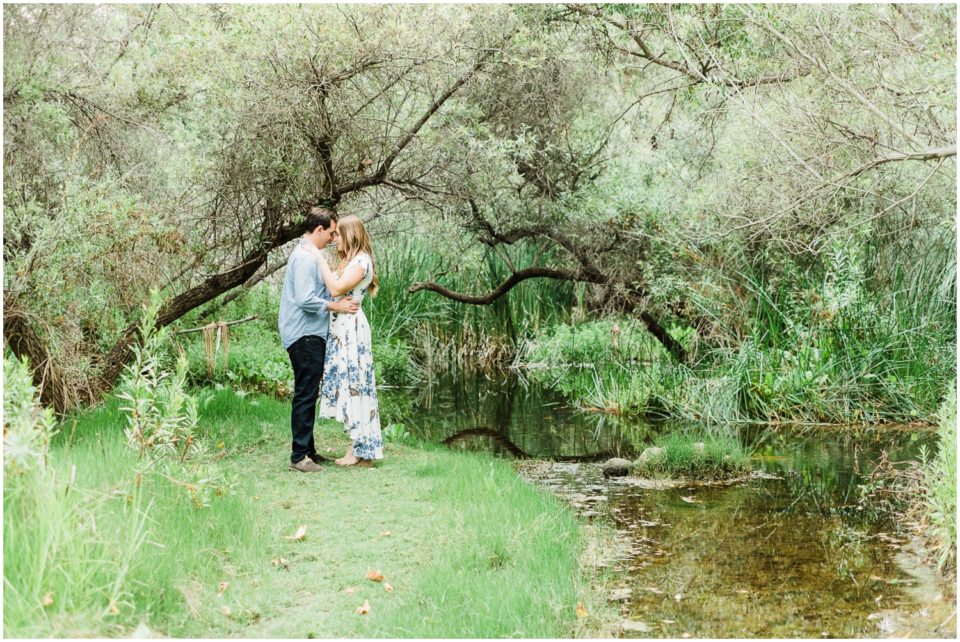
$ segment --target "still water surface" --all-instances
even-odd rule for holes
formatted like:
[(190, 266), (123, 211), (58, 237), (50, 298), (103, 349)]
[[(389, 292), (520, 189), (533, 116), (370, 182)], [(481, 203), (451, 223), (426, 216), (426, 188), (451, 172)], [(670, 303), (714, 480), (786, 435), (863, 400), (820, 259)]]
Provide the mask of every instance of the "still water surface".
[(621, 552), (607, 561), (615, 577), (611, 599), (620, 603), (626, 637), (956, 637), (955, 609), (925, 568), (918, 567), (908, 539), (858, 501), (865, 477), (884, 450), (895, 461), (913, 458), (922, 444), (932, 444), (932, 433), (916, 429), (819, 429), (754, 427), (737, 429), (740, 439), (755, 449), (754, 468), (765, 476), (736, 485), (655, 489), (629, 478), (604, 480), (599, 463), (612, 456), (635, 458), (658, 432), (690, 428), (673, 424), (654, 425), (577, 411), (552, 392), (512, 377), (500, 380), (477, 378), (445, 379), (414, 392), (406, 429), (419, 437), (455, 448), (486, 451), (524, 460), (521, 472), (557, 493), (588, 519), (608, 520), (616, 526)]

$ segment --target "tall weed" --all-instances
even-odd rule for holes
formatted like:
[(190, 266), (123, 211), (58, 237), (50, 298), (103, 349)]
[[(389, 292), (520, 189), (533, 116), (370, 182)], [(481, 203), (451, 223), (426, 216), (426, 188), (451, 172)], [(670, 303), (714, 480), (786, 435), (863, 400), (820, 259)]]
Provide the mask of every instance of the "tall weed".
[[(27, 365), (5, 355), (4, 432), (4, 631), (6, 636), (21, 637), (93, 635), (103, 631), (117, 633), (110, 620), (131, 603), (130, 575), (146, 535), (147, 514), (141, 494), (131, 485), (119, 496), (83, 490), (76, 485), (77, 466), (58, 478), (57, 468), (48, 463), (48, 446), (54, 427), (51, 411), (39, 407)], [(114, 519), (102, 520), (105, 505), (115, 506)]]

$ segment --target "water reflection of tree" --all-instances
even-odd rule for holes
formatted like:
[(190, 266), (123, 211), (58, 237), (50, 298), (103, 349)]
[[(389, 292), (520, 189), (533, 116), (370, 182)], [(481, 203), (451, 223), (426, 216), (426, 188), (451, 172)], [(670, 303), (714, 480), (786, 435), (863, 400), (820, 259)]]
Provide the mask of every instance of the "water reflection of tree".
[(745, 431), (744, 437), (754, 441), (755, 466), (783, 477), (793, 501), (782, 510), (803, 512), (813, 515), (824, 516), (841, 515), (860, 524), (878, 523), (878, 516), (861, 502), (861, 487), (884, 452), (893, 453), (894, 458), (903, 459), (913, 457), (920, 443), (908, 433), (896, 433), (874, 430), (815, 431), (811, 430), (764, 430)]
[[(618, 455), (631, 457), (648, 437), (648, 427), (642, 422), (622, 422), (608, 415), (580, 412), (572, 408), (554, 393), (534, 384), (529, 384), (514, 376), (499, 380), (491, 380), (480, 377), (459, 376), (442, 378), (435, 385), (415, 391), (414, 405), (418, 407), (413, 422), (413, 432), (423, 438), (440, 443), (456, 435), (470, 436), (471, 430), (477, 439), (474, 445), (484, 450), (495, 443), (475, 430), (489, 430), (501, 433), (503, 438), (530, 456), (545, 458), (586, 458)], [(468, 442), (457, 440), (462, 446)]]

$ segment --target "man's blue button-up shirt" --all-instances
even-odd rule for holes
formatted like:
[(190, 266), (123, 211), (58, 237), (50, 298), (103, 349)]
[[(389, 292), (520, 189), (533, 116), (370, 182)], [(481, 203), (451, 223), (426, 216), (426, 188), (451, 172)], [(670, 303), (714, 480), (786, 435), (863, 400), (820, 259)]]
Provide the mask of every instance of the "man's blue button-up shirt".
[(285, 349), (304, 336), (313, 335), (327, 339), (329, 327), (329, 316), (327, 308), (329, 297), (316, 260), (311, 253), (303, 249), (303, 244), (311, 242), (303, 238), (288, 259), (279, 309), (279, 328), (282, 344)]

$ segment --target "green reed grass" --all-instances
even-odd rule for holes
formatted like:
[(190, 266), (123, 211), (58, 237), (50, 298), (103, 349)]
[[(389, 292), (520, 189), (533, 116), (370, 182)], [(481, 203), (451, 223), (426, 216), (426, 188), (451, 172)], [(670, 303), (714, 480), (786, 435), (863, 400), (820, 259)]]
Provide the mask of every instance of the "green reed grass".
[[(747, 295), (739, 299), (742, 309), (726, 314), (745, 323), (744, 336), (736, 347), (699, 347), (693, 364), (676, 364), (663, 350), (647, 349), (633, 352), (618, 350), (610, 328), (637, 325), (636, 321), (624, 318), (556, 326), (533, 337), (524, 355), (535, 379), (552, 386), (581, 407), (621, 414), (673, 417), (719, 424), (749, 421), (779, 421), (824, 423), (933, 421), (945, 384), (955, 377), (956, 330), (955, 265), (952, 255), (933, 252), (914, 263), (896, 266), (882, 279), (861, 255), (847, 256), (841, 246), (821, 266), (765, 268), (761, 266), (739, 274), (733, 287), (742, 287)], [(675, 335), (683, 336), (684, 328), (672, 328)]]
[(939, 421), (938, 426), (939, 445), (936, 454), (923, 464), (923, 484), (926, 494), (925, 505), (922, 511), (928, 518), (931, 525), (931, 531), (937, 550), (938, 566), (942, 569), (955, 569), (957, 540), (956, 521), (957, 493), (957, 404), (956, 389), (951, 389), (940, 407), (938, 414)]
[(745, 448), (736, 435), (727, 430), (674, 430), (654, 438), (654, 445), (662, 450), (658, 454), (637, 460), (636, 467), (640, 473), (673, 478), (680, 477), (702, 479), (719, 479), (740, 475), (750, 470), (750, 451)]
[[(377, 339), (398, 337), (411, 345), (416, 358), (430, 371), (437, 372), (451, 368), (501, 368), (509, 364), (523, 340), (540, 330), (567, 319), (576, 301), (577, 286), (567, 282), (542, 279), (526, 281), (516, 286), (506, 295), (488, 305), (469, 305), (456, 302), (429, 291), (409, 293), (408, 288), (417, 282), (436, 281), (454, 291), (466, 294), (486, 294), (508, 278), (510, 271), (503, 259), (491, 250), (450, 258), (426, 241), (408, 236), (388, 238), (377, 250), (381, 293), (372, 304), (371, 324)], [(533, 246), (522, 243), (505, 250), (518, 270), (544, 259)]]

